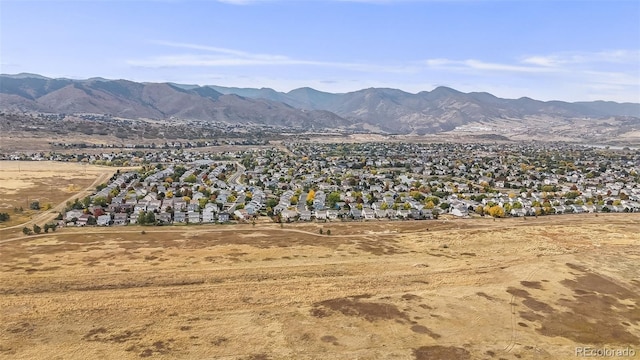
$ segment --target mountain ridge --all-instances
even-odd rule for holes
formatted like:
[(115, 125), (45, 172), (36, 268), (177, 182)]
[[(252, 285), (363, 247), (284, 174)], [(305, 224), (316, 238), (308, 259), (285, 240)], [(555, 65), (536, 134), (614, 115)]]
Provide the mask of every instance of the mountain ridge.
[(270, 88), (244, 88), (209, 85), (204, 86), (172, 83), (141, 83), (122, 79), (116, 80), (93, 78), (82, 80), (48, 78), (37, 74), (22, 73), (13, 75), (0, 74), (0, 109), (12, 111), (30, 111), (68, 113), (86, 112), (111, 114), (122, 117), (164, 119), (178, 118), (235, 123), (252, 123), (287, 127), (316, 128), (350, 128), (355, 129), (376, 128), (389, 133), (420, 134), (446, 132), (468, 124), (491, 123), (542, 117), (560, 121), (629, 117), (640, 119), (640, 103), (619, 103), (608, 101), (574, 102), (556, 101), (542, 101), (524, 97), (517, 99), (505, 99), (486, 92), (465, 93), (448, 87), (440, 86), (432, 90), (413, 93), (391, 88), (370, 88), (344, 93), (329, 93), (306, 87), (280, 92)]

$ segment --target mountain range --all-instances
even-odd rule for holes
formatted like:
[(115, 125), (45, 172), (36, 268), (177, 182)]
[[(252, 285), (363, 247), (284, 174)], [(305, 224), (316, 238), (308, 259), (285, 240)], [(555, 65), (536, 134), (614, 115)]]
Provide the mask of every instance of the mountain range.
[(33, 74), (0, 75), (0, 109), (6, 111), (64, 113), (98, 113), (133, 119), (144, 118), (167, 120), (174, 118), (249, 124), (260, 124), (311, 129), (330, 128), (346, 128), (405, 134), (424, 134), (448, 131), (460, 126), (473, 124), (512, 123), (517, 125), (530, 118), (547, 119), (551, 121), (630, 118), (634, 124), (640, 121), (640, 103), (539, 101), (530, 98), (504, 99), (485, 92), (464, 93), (447, 87), (441, 87), (413, 94), (396, 89), (372, 88), (346, 93), (328, 93), (309, 88), (300, 88), (284, 93), (268, 88), (235, 88), (209, 85), (204, 86), (169, 83), (141, 83), (124, 80), (93, 78), (85, 80), (55, 79)]

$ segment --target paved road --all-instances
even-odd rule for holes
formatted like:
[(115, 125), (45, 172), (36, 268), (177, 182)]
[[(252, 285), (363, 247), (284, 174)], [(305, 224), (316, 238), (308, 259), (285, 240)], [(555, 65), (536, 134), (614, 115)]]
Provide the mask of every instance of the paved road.
[(244, 185), (240, 182), (240, 178), (242, 174), (243, 175), (246, 169), (241, 163), (235, 162), (236, 165), (238, 170), (232, 175), (228, 178), (228, 184), (232, 184), (233, 183), (239, 185)]

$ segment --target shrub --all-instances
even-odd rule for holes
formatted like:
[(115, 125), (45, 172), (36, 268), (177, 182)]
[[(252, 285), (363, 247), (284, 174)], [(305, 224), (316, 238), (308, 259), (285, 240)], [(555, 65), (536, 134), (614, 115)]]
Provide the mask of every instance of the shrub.
[(40, 210), (40, 205), (39, 201), (34, 201), (30, 203), (30, 209), (35, 210)]

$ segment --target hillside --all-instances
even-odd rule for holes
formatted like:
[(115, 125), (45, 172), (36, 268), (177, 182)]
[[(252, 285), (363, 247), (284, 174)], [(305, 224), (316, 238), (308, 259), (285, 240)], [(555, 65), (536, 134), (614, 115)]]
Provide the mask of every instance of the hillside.
[(98, 113), (130, 118), (170, 119), (176, 118), (248, 124), (252, 123), (286, 127), (371, 129), (383, 132), (418, 135), (479, 127), (503, 133), (523, 128), (525, 134), (540, 127), (579, 129), (579, 133), (565, 133), (568, 137), (596, 133), (612, 137), (640, 131), (640, 104), (597, 101), (585, 102), (540, 101), (524, 97), (519, 99), (503, 99), (484, 92), (464, 93), (444, 86), (414, 94), (395, 89), (371, 88), (348, 93), (334, 94), (307, 88), (296, 89), (286, 93), (267, 88), (233, 88), (217, 86), (184, 85), (169, 83), (138, 83), (125, 80), (109, 80), (98, 78), (85, 80), (53, 79), (31, 74), (0, 75), (0, 109), (7, 111), (31, 111), (61, 113)]
[(40, 77), (2, 76), (0, 78), (0, 108), (5, 111), (34, 111), (52, 113), (90, 113), (107, 114), (127, 118), (146, 118), (163, 120), (174, 118), (216, 121), (246, 124), (250, 123), (301, 128), (331, 128), (343, 126), (350, 122), (330, 112), (319, 110), (303, 111), (282, 103), (259, 98), (253, 99), (231, 94), (225, 95), (209, 87), (198, 87), (187, 89), (169, 83), (139, 83), (123, 80), (92, 79), (82, 81), (62, 79), (49, 79)]

